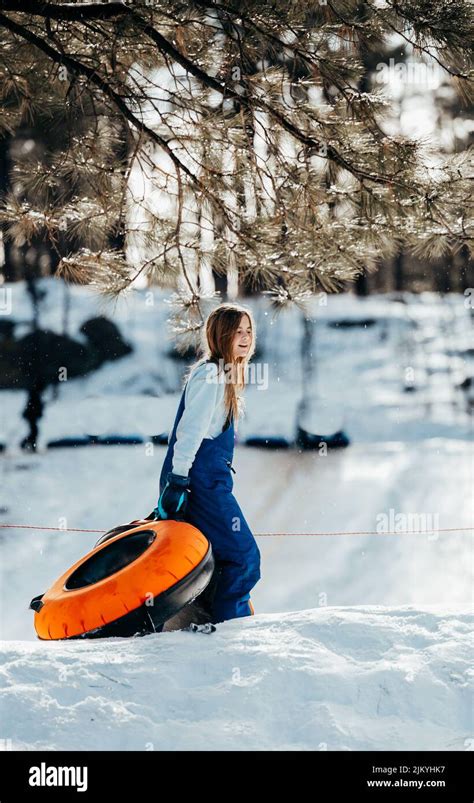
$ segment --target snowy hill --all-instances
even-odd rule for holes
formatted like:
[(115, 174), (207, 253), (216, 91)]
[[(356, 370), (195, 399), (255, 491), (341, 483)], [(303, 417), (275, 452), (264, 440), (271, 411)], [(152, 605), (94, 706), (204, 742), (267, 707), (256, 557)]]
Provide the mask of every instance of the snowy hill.
[(355, 606), (319, 608), (283, 614), (264, 614), (220, 624), (215, 635), (175, 632), (135, 639), (109, 639), (99, 642), (4, 642), (1, 657), (3, 721), (9, 725), (4, 732), (12, 749), (81, 750), (214, 750), (466, 750), (472, 736), (472, 670), (471, 615), (467, 608)]
[[(146, 442), (134, 446), (46, 449), (49, 439), (88, 433), (139, 433), (145, 439), (170, 429), (177, 406), (184, 363), (170, 358), (165, 291), (153, 290), (154, 305), (147, 305), (145, 291), (135, 293), (113, 311), (100, 309), (93, 291), (45, 279), (41, 326), (63, 330), (63, 293), (71, 294), (67, 333), (75, 337), (86, 319), (104, 310), (117, 324), (135, 352), (86, 377), (69, 380), (46, 394), (46, 412), (40, 423), (40, 450), (27, 455), (17, 447), (27, 428), (21, 416), (27, 394), (11, 390), (0, 393), (0, 439), (7, 447), (0, 457), (0, 524), (26, 525), (0, 530), (2, 669), (5, 688), (0, 703), (3, 742), (22, 749), (302, 749), (330, 750), (393, 749), (466, 750), (472, 741), (468, 624), (472, 601), (472, 531), (300, 537), (292, 533), (371, 531), (388, 515), (420, 516), (441, 529), (472, 527), (472, 423), (458, 384), (473, 371), (472, 316), (462, 296), (405, 295), (403, 301), (383, 296), (360, 299), (344, 293), (315, 308), (314, 373), (306, 385), (308, 428), (318, 431), (330, 417), (341, 420), (351, 439), (351, 447), (324, 455), (292, 448), (275, 452), (243, 445), (254, 434), (292, 438), (304, 387), (301, 362), (302, 314), (294, 311), (274, 320), (261, 298), (245, 301), (254, 309), (262, 358), (269, 368), (268, 387), (248, 386), (246, 417), (240, 422), (235, 457), (234, 491), (262, 552), (262, 579), (251, 594), (257, 616), (221, 625), (213, 636), (175, 632), (129, 641), (42, 644), (36, 640), (29, 603), (96, 543), (99, 532), (68, 532), (65, 527), (103, 531), (150, 513), (166, 448)], [(28, 331), (31, 311), (23, 282), (10, 287), (18, 337)]]

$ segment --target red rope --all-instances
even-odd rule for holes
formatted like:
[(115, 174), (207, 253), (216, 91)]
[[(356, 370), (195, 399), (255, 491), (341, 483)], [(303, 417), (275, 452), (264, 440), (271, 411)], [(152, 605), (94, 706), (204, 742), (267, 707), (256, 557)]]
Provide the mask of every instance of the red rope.
[[(474, 530), (474, 527), (463, 527), (461, 528), (444, 528), (408, 531), (400, 532), (390, 531), (386, 532), (370, 531), (346, 531), (312, 532), (276, 533), (278, 532), (260, 533), (255, 533), (256, 536), (265, 537), (274, 536), (278, 537), (287, 536), (320, 536), (343, 535), (408, 535), (449, 532), (462, 532)], [(45, 527), (32, 525), (0, 524), (0, 528), (14, 528), (44, 530), (68, 532), (79, 532), (104, 533), (108, 530), (83, 529), (79, 528)]]
[(67, 531), (87, 532), (96, 533), (103, 533), (108, 530), (99, 530), (87, 529), (73, 528), (47, 527), (31, 525), (4, 524), (0, 524), (0, 528), (11, 528), (34, 529), (42, 530)]

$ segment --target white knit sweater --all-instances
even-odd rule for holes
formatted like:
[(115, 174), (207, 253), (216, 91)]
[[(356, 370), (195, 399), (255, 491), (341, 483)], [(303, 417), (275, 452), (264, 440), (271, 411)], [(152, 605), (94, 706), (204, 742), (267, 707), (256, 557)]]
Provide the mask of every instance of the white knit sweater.
[(214, 438), (221, 434), (227, 415), (224, 404), (225, 383), (223, 379), (223, 372), (218, 373), (218, 366), (213, 363), (202, 363), (192, 370), (186, 385), (185, 396), (185, 407), (176, 430), (176, 440), (173, 452), (172, 469), (175, 474), (187, 476), (203, 439), (208, 438)]

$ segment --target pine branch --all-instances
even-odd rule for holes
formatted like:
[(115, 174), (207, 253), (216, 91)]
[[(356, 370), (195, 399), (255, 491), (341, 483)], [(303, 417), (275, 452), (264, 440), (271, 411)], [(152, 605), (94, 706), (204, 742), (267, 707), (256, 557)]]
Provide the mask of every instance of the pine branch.
[[(329, 0), (328, 7), (296, 0), (273, 5), (257, 0), (239, 8), (230, 2), (165, 0), (153, 9), (121, 3), (46, 3), (35, 0), (0, 0), (4, 47), (0, 67), (0, 87), (10, 131), (27, 121), (55, 140), (35, 159), (18, 159), (11, 174), (21, 189), (21, 198), (7, 200), (0, 217), (17, 243), (40, 237), (77, 252), (64, 254), (60, 270), (89, 279), (96, 272), (99, 285), (118, 293), (142, 274), (181, 288), (177, 304), (189, 297), (189, 332), (197, 332), (203, 309), (197, 276), (201, 264), (219, 275), (236, 268), (241, 279), (268, 289), (279, 309), (289, 303), (304, 303), (308, 293), (336, 291), (402, 245), (427, 256), (473, 243), (469, 227), (468, 180), (465, 165), (444, 164), (432, 173), (422, 164), (419, 144), (384, 134), (383, 116), (390, 106), (379, 92), (368, 91), (367, 54), (377, 46), (383, 51), (387, 34), (399, 29), (415, 48), (446, 63), (467, 88), (469, 42), (454, 22), (470, 16), (463, 0), (452, 0), (445, 22), (439, 6), (422, 1), (424, 20), (418, 19), (412, 0), (392, 1), (389, 10), (352, 0)], [(57, 82), (58, 66), (67, 68), (67, 83)], [(131, 255), (126, 261), (119, 255), (122, 244)], [(232, 77), (237, 64), (241, 75)]]

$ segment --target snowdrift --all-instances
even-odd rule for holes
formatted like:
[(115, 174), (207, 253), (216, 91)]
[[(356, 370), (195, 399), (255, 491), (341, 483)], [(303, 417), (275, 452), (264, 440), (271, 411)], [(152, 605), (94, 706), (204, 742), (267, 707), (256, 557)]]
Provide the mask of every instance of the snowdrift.
[(3, 747), (18, 750), (266, 750), (466, 750), (472, 742), (472, 615), (469, 608), (357, 606), (351, 607), (325, 607), (280, 614), (267, 614), (221, 623), (214, 635), (175, 632), (132, 639), (107, 639), (100, 642), (48, 643), (25, 641), (3, 642), (1, 657), (2, 697)]

